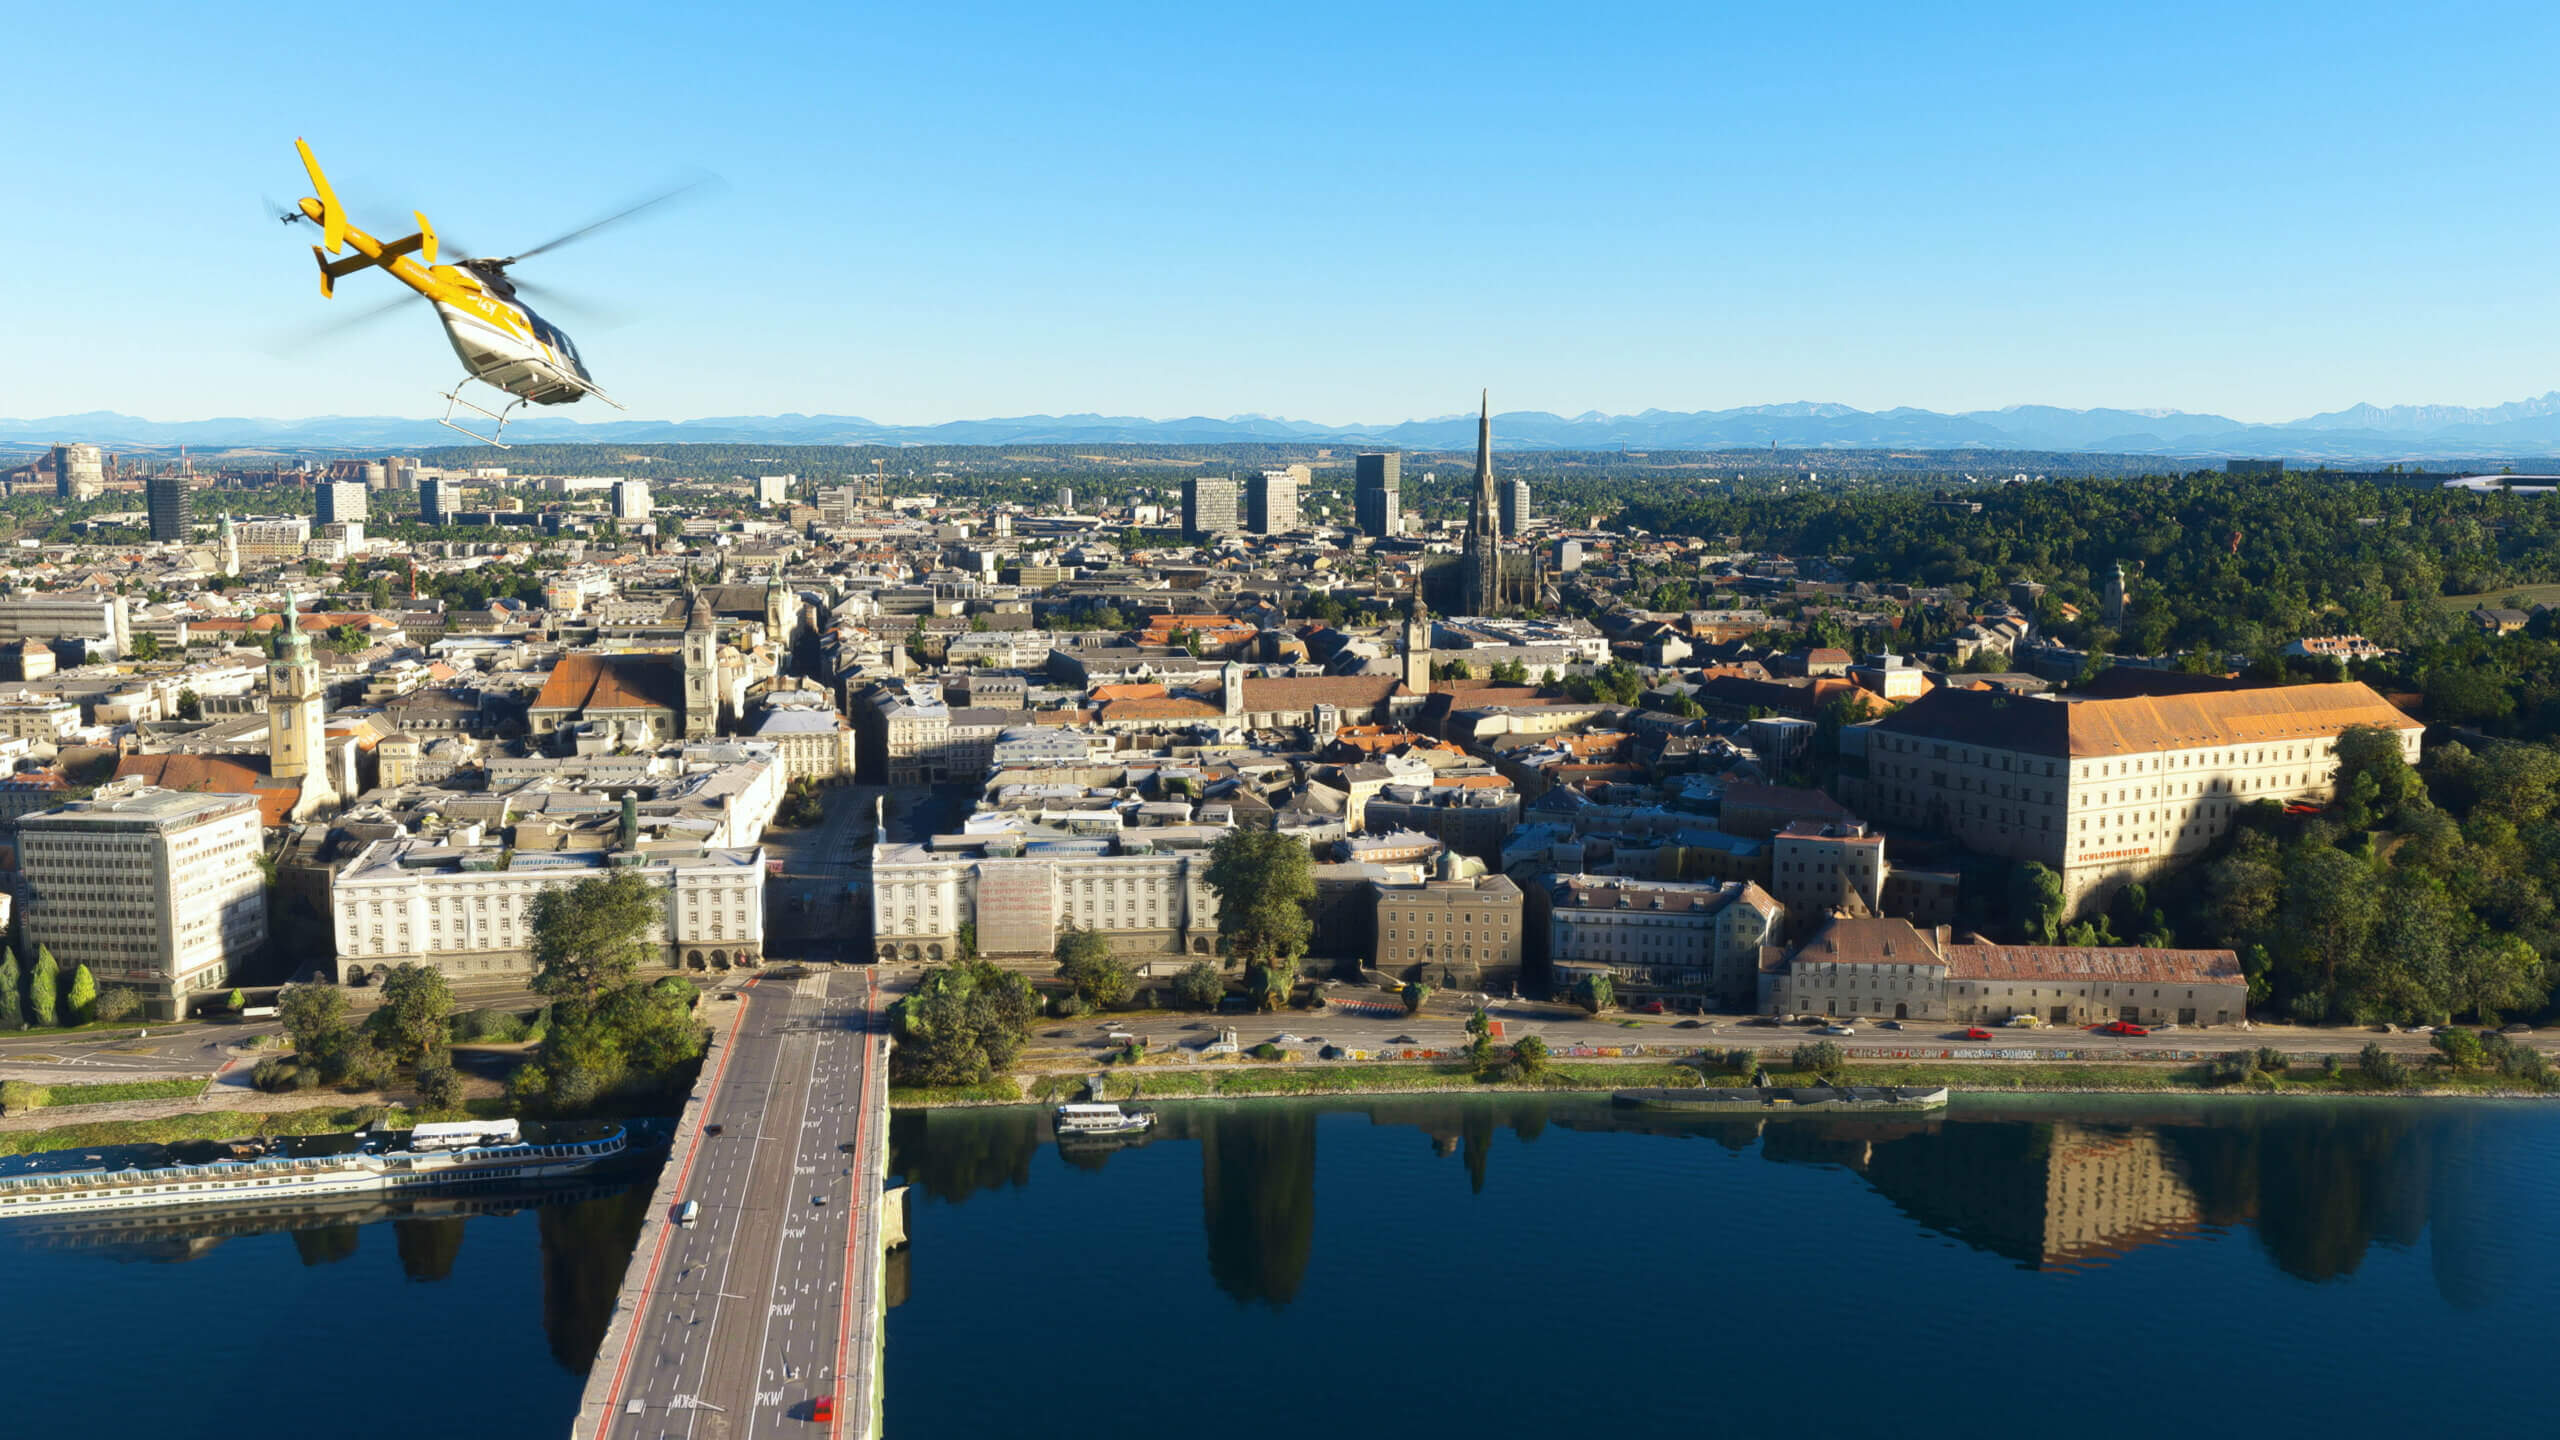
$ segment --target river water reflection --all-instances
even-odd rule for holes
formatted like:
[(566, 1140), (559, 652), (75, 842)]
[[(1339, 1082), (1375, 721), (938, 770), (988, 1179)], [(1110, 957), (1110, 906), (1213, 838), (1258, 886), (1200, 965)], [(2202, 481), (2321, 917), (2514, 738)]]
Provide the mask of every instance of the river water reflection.
[(311, 1437), (558, 1437), (566, 1433), (648, 1203), (648, 1178), (541, 1190), (392, 1201), (352, 1199), (271, 1206), (259, 1213), (207, 1209), (18, 1220), (0, 1226), (0, 1354), (18, 1356), (0, 1412), (0, 1436)]
[[(891, 1436), (1102, 1435), (1177, 1417), (1252, 1438), (1324, 1425), (1521, 1434), (1534, 1429), (1721, 1429), (1976, 1434), (1986, 1414), (2029, 1412), (2094, 1434), (2374, 1432), (2486, 1401), (2538, 1373), (2543, 1332), (2560, 1318), (2560, 1246), (2545, 1210), (2560, 1176), (2560, 1108), (2537, 1103), (2091, 1099), (1966, 1103), (1934, 1118), (1717, 1121), (1619, 1109), (1593, 1098), (1402, 1098), (1171, 1104), (1143, 1143), (1054, 1145), (1040, 1110), (901, 1112), (892, 1122), (892, 1168), (915, 1185), (911, 1249), (892, 1258), (887, 1400)], [(983, 1383), (992, 1358), (1037, 1377), (1035, 1392)]]

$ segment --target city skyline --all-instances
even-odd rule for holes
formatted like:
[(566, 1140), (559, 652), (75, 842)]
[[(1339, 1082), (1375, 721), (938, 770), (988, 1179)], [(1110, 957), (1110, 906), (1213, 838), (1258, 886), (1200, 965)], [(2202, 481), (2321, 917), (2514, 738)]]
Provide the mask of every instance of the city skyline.
[(1561, 414), (1815, 402), (1956, 412), (2023, 404), (2184, 409), (2264, 422), (2359, 402), (2492, 404), (2549, 389), (2537, 336), (2558, 316), (2532, 239), (2554, 204), (2515, 180), (2532, 158), (2487, 94), (2529, 88), (2556, 21), (2542, 9), (2496, 4), (2445, 17), (2297, 5), (2107, 17), (2002, 5), (1941, 17), (1868, 6), (1817, 19), (1642, 9), (1565, 31), (1503, 7), (1091, 21), (1019, 9), (854, 20), (814, 8), (767, 11), (752, 25), (644, 6), (608, 33), (573, 17), (515, 16), (510, 43), (583, 60), (511, 95), (507, 141), (419, 126), (402, 107), (339, 105), (306, 82), (406, 63), (399, 31), (312, 38), (286, 20), (143, 7), (157, 46), (73, 11), (20, 18), (26, 52), (113, 86), (115, 104), (33, 107), (12, 173), (23, 190), (66, 198), (17, 245), (19, 345), (0, 366), (10, 414), (429, 415), (457, 367), (423, 312), (312, 351), (288, 342), (391, 293), (378, 275), (319, 299), (305, 240), (252, 208), (305, 193), (290, 142), (309, 137), (359, 218), (387, 228), (420, 208), (454, 241), (501, 252), (572, 227), (684, 174), (718, 173), (725, 189), (527, 268), (629, 324), (559, 310), (602, 382), (640, 418), (831, 411), (908, 424), (1001, 414), (1424, 416), (1446, 413), (1449, 374)]

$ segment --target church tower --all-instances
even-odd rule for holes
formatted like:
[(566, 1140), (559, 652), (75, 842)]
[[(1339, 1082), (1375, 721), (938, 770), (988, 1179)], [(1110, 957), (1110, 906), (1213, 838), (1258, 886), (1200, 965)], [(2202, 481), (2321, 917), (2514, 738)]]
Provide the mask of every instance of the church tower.
[(688, 740), (716, 739), (719, 719), (718, 638), (711, 605), (688, 583), (689, 614), (681, 644), (680, 663), (683, 685), (683, 737)]
[(1501, 605), (1500, 512), (1495, 489), (1490, 442), (1489, 391), (1481, 403), (1473, 502), (1464, 544), (1463, 573), (1466, 600), (1475, 615), (1496, 615)]
[(1431, 621), (1417, 585), (1413, 595), (1413, 606), (1403, 626), (1401, 663), (1403, 686), (1415, 694), (1428, 695), (1432, 684)]
[(295, 614), (288, 609), (281, 617), (286, 628), (269, 669), (269, 774), (276, 779), (301, 781), (301, 797), (291, 812), (298, 819), (335, 805), (339, 799), (329, 778), (325, 744), (325, 705), (319, 667)]
[(232, 515), (226, 510), (221, 517), (219, 527), (219, 560), (221, 573), (226, 577), (237, 577), (240, 569), (240, 553), (238, 539)]
[(770, 573), (765, 599), (765, 624), (768, 642), (777, 653), (777, 674), (789, 672), (799, 597), (784, 584), (781, 566), (777, 563)]

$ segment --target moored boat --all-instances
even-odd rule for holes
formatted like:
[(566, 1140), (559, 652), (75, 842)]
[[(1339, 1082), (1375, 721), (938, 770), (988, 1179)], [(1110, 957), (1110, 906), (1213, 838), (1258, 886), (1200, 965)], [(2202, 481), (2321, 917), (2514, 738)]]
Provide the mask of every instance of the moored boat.
[(1061, 1140), (1073, 1138), (1126, 1136), (1143, 1133), (1155, 1123), (1156, 1117), (1151, 1111), (1132, 1111), (1111, 1103), (1073, 1103), (1057, 1106), (1055, 1114), (1056, 1133)]
[(630, 1138), (620, 1124), (560, 1126), (538, 1139), (528, 1139), (515, 1120), (427, 1123), (410, 1130), (367, 1130), (343, 1134), (259, 1138), (207, 1145), (145, 1145), (29, 1154), (0, 1162), (0, 1219), (96, 1211), (237, 1203), (268, 1198), (412, 1193), (459, 1185), (544, 1179), (575, 1174), (610, 1163), (630, 1149)]

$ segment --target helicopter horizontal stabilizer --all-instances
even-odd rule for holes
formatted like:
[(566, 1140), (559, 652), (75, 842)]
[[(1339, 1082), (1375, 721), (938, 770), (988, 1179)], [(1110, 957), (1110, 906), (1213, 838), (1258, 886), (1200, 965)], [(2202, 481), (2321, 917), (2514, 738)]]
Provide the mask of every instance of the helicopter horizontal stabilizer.
[(321, 273), (321, 291), (325, 299), (333, 296), (334, 281), (358, 270), (372, 266), (375, 262), (371, 256), (358, 255), (334, 262), (330, 261), (319, 246), (313, 246), (313, 252)]

